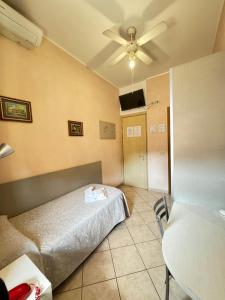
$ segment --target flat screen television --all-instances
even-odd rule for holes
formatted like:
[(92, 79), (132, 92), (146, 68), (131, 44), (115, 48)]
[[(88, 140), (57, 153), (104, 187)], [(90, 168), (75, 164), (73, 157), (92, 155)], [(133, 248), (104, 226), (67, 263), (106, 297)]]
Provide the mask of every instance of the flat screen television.
[(145, 106), (145, 100), (144, 96), (143, 89), (139, 89), (141, 90), (137, 90), (131, 93), (126, 94), (119, 96), (120, 103), (121, 107), (122, 112), (123, 111), (140, 107)]

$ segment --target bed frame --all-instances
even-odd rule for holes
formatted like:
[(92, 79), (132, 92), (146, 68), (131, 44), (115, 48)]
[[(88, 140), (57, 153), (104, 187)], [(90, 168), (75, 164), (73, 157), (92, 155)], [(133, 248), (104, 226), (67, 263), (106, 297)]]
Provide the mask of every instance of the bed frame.
[(52, 200), (85, 185), (92, 183), (102, 183), (102, 174), (101, 161), (96, 162), (54, 172), (32, 177), (12, 182), (0, 184), (0, 215), (7, 215), (11, 217), (15, 216)]

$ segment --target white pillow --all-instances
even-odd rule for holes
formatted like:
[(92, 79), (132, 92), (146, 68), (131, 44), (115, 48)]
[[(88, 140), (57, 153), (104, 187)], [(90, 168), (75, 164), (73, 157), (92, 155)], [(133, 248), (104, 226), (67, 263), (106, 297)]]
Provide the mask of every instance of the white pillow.
[(0, 218), (0, 269), (1, 269), (16, 259), (26, 253), (34, 263), (42, 270), (43, 270), (41, 262), (41, 257), (38, 249), (35, 243), (21, 233), (13, 226), (5, 215), (1, 215)]

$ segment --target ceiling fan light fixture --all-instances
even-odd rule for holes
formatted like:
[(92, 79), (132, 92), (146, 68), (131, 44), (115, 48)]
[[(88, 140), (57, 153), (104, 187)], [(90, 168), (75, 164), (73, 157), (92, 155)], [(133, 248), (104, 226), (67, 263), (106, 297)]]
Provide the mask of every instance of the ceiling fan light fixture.
[(129, 67), (130, 69), (134, 69), (135, 65), (135, 59), (134, 61), (133, 59), (129, 61)]
[[(137, 39), (136, 38), (136, 34), (137, 30), (134, 26), (130, 26), (127, 31), (127, 35), (129, 36), (129, 40), (124, 39), (121, 35), (110, 29), (104, 31), (103, 34), (112, 40), (116, 42), (122, 46), (119, 49), (119, 53), (112, 61), (111, 65), (114, 65), (120, 62), (124, 57), (128, 55), (129, 59), (128, 64), (132, 74), (134, 73), (135, 64), (137, 59), (146, 65), (150, 65), (154, 60), (149, 54), (145, 52), (143, 48), (141, 47), (167, 30), (168, 26), (165, 22), (161, 22), (150, 30), (150, 31), (145, 34)], [(122, 48), (122, 53), (120, 52)]]
[(129, 67), (132, 71), (134, 69), (135, 65), (135, 55), (131, 55), (129, 58)]

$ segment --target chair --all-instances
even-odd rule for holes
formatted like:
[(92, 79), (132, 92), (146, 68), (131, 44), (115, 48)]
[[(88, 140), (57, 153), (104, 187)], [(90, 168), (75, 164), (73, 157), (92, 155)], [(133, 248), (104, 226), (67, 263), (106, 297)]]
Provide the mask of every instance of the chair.
[[(156, 215), (156, 219), (158, 223), (161, 235), (163, 237), (164, 232), (164, 228), (162, 222), (162, 220), (165, 220), (167, 222), (169, 218), (168, 206), (167, 205), (166, 198), (164, 195), (164, 197), (159, 199), (154, 205), (154, 210)], [(166, 265), (166, 281), (165, 279), (166, 289), (165, 300), (169, 300), (169, 281), (171, 276), (172, 276), (169, 270)]]

